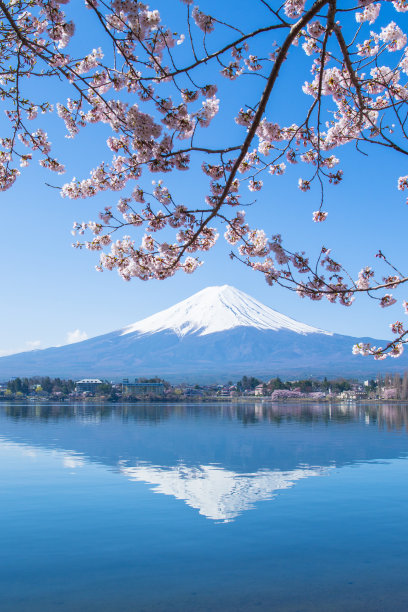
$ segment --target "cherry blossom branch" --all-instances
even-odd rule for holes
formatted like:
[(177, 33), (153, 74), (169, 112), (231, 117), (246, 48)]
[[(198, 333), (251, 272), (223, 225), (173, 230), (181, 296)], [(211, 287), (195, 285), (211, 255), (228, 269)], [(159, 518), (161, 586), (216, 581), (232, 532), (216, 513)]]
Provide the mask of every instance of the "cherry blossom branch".
[(173, 265), (177, 265), (184, 253), (193, 243), (208, 224), (216, 215), (223, 205), (225, 200), (229, 193), (233, 181), (244, 158), (247, 153), (266, 108), (266, 106), (282, 65), (286, 58), (286, 55), (293, 41), (301, 30), (329, 0), (317, 0), (314, 5), (291, 29), (290, 33), (284, 42), (276, 59), (267, 83), (251, 125), (242, 147), (241, 151), (234, 163), (233, 167), (229, 175), (222, 193), (217, 204), (214, 209), (199, 226), (194, 234), (191, 238), (181, 250)]
[[(344, 144), (354, 143), (358, 151), (373, 143), (407, 156), (408, 58), (407, 36), (395, 21), (388, 23), (379, 15), (385, 0), (358, 2), (359, 6), (340, 9), (336, 0), (285, 0), (276, 11), (268, 1), (260, 0), (269, 20), (248, 33), (236, 34), (245, 30), (239, 15), (233, 23), (205, 12), (188, 1), (185, 25), (168, 28), (157, 10), (124, 0), (85, 0), (97, 27), (98, 37), (108, 40), (108, 55), (99, 46), (85, 55), (76, 51), (73, 26), (60, 8), (71, 0), (37, 0), (28, 3), (0, 0), (4, 20), (0, 26), (0, 90), (11, 132), (0, 139), (0, 190), (9, 189), (20, 173), (14, 166), (16, 159), (24, 168), (37, 152), (40, 164), (61, 174), (65, 168), (51, 154), (51, 143), (37, 116), (52, 110), (48, 101), (35, 102), (23, 90), (28, 78), (50, 78), (74, 93), (55, 107), (71, 138), (91, 124), (98, 124), (108, 133), (106, 143), (110, 155), (90, 171), (88, 178), (66, 182), (60, 189), (63, 198), (89, 198), (101, 193), (118, 193), (119, 200), (102, 211), (98, 220), (74, 224), (73, 234), (91, 233), (91, 240), (77, 241), (75, 245), (100, 253), (99, 269), (117, 270), (124, 279), (166, 278), (181, 270), (191, 274), (202, 262), (198, 255), (213, 248), (223, 227), (225, 240), (234, 248), (232, 256), (263, 275), (270, 285), (277, 284), (312, 300), (326, 299), (349, 307), (357, 295), (364, 293), (386, 308), (397, 302), (389, 291), (405, 284), (408, 278), (381, 254), (380, 261), (388, 269), (381, 279), (370, 265), (361, 268), (357, 279), (323, 247), (315, 260), (301, 251), (287, 251), (278, 234), (269, 238), (265, 230), (253, 227), (244, 213), (258, 202), (244, 195), (244, 187), (253, 193), (262, 191), (267, 175), (280, 176), (286, 172), (286, 164), (302, 164), (309, 172), (298, 179), (298, 188), (304, 193), (316, 186), (320, 191), (312, 221), (323, 222), (328, 214), (322, 207), (327, 201), (326, 184), (336, 185), (344, 179), (336, 154)], [(303, 51), (310, 58), (311, 82), (297, 83), (295, 70), (290, 82), (295, 89), (282, 95), (298, 95), (298, 87), (311, 98), (298, 122), (283, 126), (276, 122), (277, 108), (272, 109), (271, 92), (279, 92), (280, 75)], [(199, 166), (210, 184), (203, 203), (180, 204), (176, 185), (171, 193), (164, 181), (165, 174), (178, 170), (184, 172)], [(377, 357), (396, 356), (408, 339), (406, 328), (398, 321), (391, 328), (396, 337), (383, 348), (364, 346), (357, 351)], [(238, 84), (251, 75), (266, 80), (261, 92)], [(234, 125), (234, 140), (220, 144), (220, 124)], [(227, 81), (231, 94), (227, 105), (218, 91), (221, 80)], [(351, 42), (347, 45), (342, 27), (350, 15), (356, 18), (355, 30), (346, 22)], [(396, 14), (408, 11), (406, 0), (392, 0)], [(270, 49), (263, 39), (271, 31), (280, 39)], [(157, 175), (153, 188), (146, 190), (144, 180), (148, 173)], [(206, 139), (202, 135), (220, 111), (221, 117)], [(408, 175), (398, 178), (398, 190), (408, 190)], [(216, 51), (211, 51), (212, 31), (217, 30)], [(234, 104), (243, 95), (247, 96), (237, 114)], [(179, 53), (188, 31), (189, 47)], [(40, 125), (37, 130), (29, 128), (28, 120)], [(203, 43), (195, 45), (197, 31)]]

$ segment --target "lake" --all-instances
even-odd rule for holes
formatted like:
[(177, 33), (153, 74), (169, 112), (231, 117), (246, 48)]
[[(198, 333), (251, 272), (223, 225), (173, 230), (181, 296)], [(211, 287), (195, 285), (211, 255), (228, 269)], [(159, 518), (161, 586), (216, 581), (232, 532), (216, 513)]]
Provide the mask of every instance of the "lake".
[(408, 609), (408, 405), (300, 405), (256, 403), (99, 405), (31, 404), (0, 404), (0, 612), (260, 611), (307, 612), (393, 612)]

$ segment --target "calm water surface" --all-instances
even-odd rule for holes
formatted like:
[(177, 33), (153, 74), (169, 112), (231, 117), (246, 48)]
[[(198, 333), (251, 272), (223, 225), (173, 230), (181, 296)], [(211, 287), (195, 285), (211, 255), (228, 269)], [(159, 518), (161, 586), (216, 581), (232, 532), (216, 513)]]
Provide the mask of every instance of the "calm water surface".
[(400, 405), (334, 407), (266, 404), (168, 405), (18, 405), (0, 404), (0, 612), (210, 611), (355, 612), (395, 612), (408, 610), (408, 407)]

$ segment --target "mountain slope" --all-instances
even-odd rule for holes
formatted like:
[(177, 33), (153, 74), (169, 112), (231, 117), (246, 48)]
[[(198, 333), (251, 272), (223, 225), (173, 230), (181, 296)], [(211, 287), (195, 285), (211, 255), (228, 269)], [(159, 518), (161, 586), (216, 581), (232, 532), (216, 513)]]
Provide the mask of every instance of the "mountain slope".
[[(170, 308), (119, 330), (71, 345), (27, 352), (0, 358), (0, 380), (15, 376), (45, 375), (77, 378), (95, 376), (116, 379), (131, 377), (159, 375), (171, 380), (224, 381), (230, 379), (235, 380), (245, 374), (264, 376), (289, 376), (329, 375), (368, 376), (384, 369), (384, 365), (371, 359), (352, 355), (351, 350), (357, 339), (324, 331), (296, 321), (269, 308), (242, 292), (228, 286), (207, 288)], [(387, 371), (407, 367), (408, 359), (404, 356), (387, 364)], [(377, 344), (382, 342), (364, 338)]]

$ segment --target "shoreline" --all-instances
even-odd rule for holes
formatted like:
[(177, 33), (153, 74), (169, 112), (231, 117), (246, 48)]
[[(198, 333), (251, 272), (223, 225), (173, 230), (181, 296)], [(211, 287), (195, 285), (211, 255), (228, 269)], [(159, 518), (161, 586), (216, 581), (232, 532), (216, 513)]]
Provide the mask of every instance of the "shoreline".
[(408, 400), (395, 399), (365, 398), (358, 399), (326, 398), (311, 398), (271, 399), (267, 397), (254, 396), (242, 397), (225, 397), (215, 396), (199, 397), (164, 398), (144, 398), (128, 400), (121, 398), (116, 400), (112, 400), (107, 398), (65, 398), (61, 399), (40, 397), (41, 398), (6, 398), (0, 397), (0, 404), (37, 404), (42, 403), (72, 405), (84, 404), (97, 405), (103, 404), (122, 405), (159, 404), (167, 404), (218, 403), (222, 403), (241, 404), (246, 403), (269, 404), (323, 404), (331, 405), (335, 404), (352, 405), (362, 405), (366, 404), (370, 405), (381, 404), (408, 404)]

